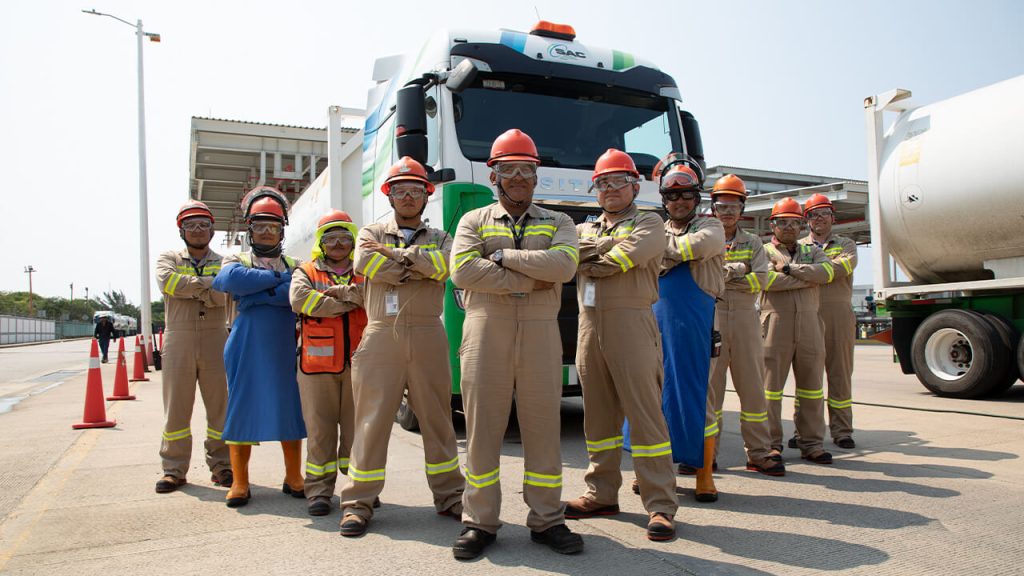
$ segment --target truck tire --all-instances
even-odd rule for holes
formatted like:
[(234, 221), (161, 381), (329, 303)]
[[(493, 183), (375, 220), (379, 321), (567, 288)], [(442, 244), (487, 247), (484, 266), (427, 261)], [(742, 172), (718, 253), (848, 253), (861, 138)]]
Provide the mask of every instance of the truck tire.
[(407, 395), (403, 395), (402, 400), (395, 417), (395, 421), (405, 430), (412, 432), (417, 432), (419, 429), (418, 419), (409, 404)]
[(1018, 363), (1014, 361), (1014, 357), (1020, 334), (1012, 324), (1000, 315), (988, 312), (981, 312), (982, 316), (994, 327), (999, 337), (999, 341), (1005, 347), (1007, 360), (1004, 364), (1004, 370), (1001, 377), (995, 379), (988, 395), (995, 396), (1002, 394), (1012, 387), (1021, 375)]
[(917, 377), (926, 388), (939, 396), (955, 398), (976, 398), (988, 395), (1005, 371), (1005, 363), (1010, 360), (996, 330), (991, 323), (978, 313), (965, 310), (951, 309), (938, 312), (925, 319), (914, 334), (912, 345), (912, 360)]

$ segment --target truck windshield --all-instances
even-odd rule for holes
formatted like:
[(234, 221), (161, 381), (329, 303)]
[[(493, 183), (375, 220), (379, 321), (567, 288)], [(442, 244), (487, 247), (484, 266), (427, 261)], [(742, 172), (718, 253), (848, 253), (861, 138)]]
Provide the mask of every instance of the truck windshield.
[(525, 76), (498, 76), (481, 74), (473, 86), (453, 96), (454, 118), (459, 144), (465, 157), (474, 161), (487, 161), (493, 139), (510, 128), (519, 128), (531, 136), (537, 145), (544, 166), (592, 170), (596, 159), (609, 148), (624, 150), (632, 156), (641, 174), (649, 176), (658, 160), (670, 151), (682, 149), (678, 129), (673, 121), (675, 108), (669, 98), (616, 87)]

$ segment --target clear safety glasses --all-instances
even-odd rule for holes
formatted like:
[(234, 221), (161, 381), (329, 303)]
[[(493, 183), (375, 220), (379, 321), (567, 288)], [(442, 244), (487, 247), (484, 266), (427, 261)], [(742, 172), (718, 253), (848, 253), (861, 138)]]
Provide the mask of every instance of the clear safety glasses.
[(680, 200), (693, 201), (697, 199), (699, 194), (697, 191), (689, 190), (672, 190), (670, 189), (661, 191), (661, 195), (665, 201), (671, 202)]
[(396, 200), (404, 199), (407, 196), (413, 199), (418, 199), (424, 197), (426, 193), (425, 187), (414, 184), (406, 184), (402, 185), (393, 185), (390, 189), (390, 197)]
[(799, 229), (803, 223), (797, 218), (777, 218), (772, 220), (771, 221), (772, 225), (779, 228), (790, 228)]
[(502, 162), (494, 165), (492, 169), (495, 174), (505, 179), (510, 179), (518, 176), (524, 179), (529, 179), (534, 177), (537, 172), (537, 165), (529, 162)]
[(250, 230), (255, 234), (265, 234), (273, 232), (280, 232), (282, 229), (282, 225), (275, 222), (255, 222), (250, 225)]
[(604, 177), (599, 177), (594, 183), (593, 188), (599, 192), (604, 192), (621, 189), (627, 186), (638, 182), (637, 178), (629, 175), (621, 174)]
[(726, 215), (739, 215), (743, 209), (743, 203), (724, 203), (716, 202), (713, 206), (716, 213)]
[(184, 221), (181, 227), (184, 231), (189, 232), (208, 231), (212, 229), (213, 225), (211, 220), (204, 218), (191, 218)]
[(832, 210), (828, 209), (822, 209), (818, 210), (814, 210), (807, 214), (806, 218), (808, 221), (822, 219), (831, 219), (834, 214)]
[(321, 241), (323, 246), (328, 248), (339, 247), (348, 247), (355, 244), (350, 234), (334, 234), (336, 235), (324, 236)]

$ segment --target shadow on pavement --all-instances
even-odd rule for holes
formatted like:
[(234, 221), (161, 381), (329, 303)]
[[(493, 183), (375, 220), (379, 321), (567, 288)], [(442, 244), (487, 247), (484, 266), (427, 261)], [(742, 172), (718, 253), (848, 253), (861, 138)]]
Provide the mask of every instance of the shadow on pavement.
[[(839, 492), (859, 492), (868, 493), (891, 492), (900, 492), (917, 496), (933, 498), (949, 498), (961, 495), (959, 491), (902, 481), (852, 477), (848, 476), (821, 476), (802, 473), (794, 468), (788, 468), (785, 479), (778, 482), (797, 483), (820, 486)], [(843, 470), (843, 460), (833, 466), (838, 470)]]
[(843, 458), (836, 461), (838, 467), (844, 471), (848, 470), (858, 472), (871, 472), (883, 474), (887, 476), (901, 478), (961, 478), (986, 479), (994, 477), (992, 473), (974, 468), (929, 463), (910, 465), (875, 462), (870, 462), (853, 458)]

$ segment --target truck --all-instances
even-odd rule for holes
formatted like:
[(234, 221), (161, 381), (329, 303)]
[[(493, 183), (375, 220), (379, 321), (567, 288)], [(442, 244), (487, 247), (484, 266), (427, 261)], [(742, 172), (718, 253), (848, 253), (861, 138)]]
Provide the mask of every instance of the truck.
[[(893, 318), (889, 338), (903, 373), (913, 374), (935, 395), (956, 398), (988, 398), (1007, 391), (1024, 373), (1024, 185), (1024, 164), (1019, 157), (1024, 151), (1024, 76), (1020, 76), (928, 105), (913, 104), (910, 90), (896, 89), (864, 99), (867, 132), (870, 220), (875, 302)], [(883, 125), (885, 112), (898, 114), (886, 129)]]
[(94, 312), (93, 323), (97, 325), (102, 317), (110, 319), (114, 329), (113, 338), (120, 338), (126, 336), (132, 336), (137, 334), (137, 319), (126, 315), (118, 314), (111, 310), (99, 311)]
[[(390, 218), (393, 210), (379, 189), (390, 165), (407, 155), (425, 164), (436, 187), (423, 216), (429, 224), (453, 234), (463, 213), (496, 202), (486, 163), (493, 140), (509, 128), (520, 128), (535, 140), (542, 160), (534, 203), (569, 214), (578, 224), (601, 213), (589, 186), (595, 160), (610, 147), (624, 150), (633, 158), (643, 177), (637, 203), (644, 209), (661, 209), (660, 195), (650, 176), (661, 158), (672, 152), (687, 155), (701, 172), (705, 161), (697, 118), (682, 107), (682, 96), (674, 79), (651, 63), (625, 51), (597, 47), (577, 41), (573, 27), (541, 21), (529, 33), (504, 29), (493, 31), (443, 30), (433, 35), (417, 53), (376, 59), (365, 111), (329, 107), (328, 167), (293, 204), (286, 235), (285, 253), (308, 259), (318, 218), (332, 208), (347, 211), (360, 226)], [(574, 284), (564, 286), (559, 321), (562, 349), (564, 394), (581, 394), (575, 364), (578, 314)], [(458, 404), (460, 375), (458, 351), (462, 336), (463, 311), (460, 291), (448, 281), (443, 316), (450, 344), (453, 404)], [(342, 144), (341, 120), (347, 116), (363, 117), (362, 130)], [(405, 427), (415, 426), (414, 416), (403, 406), (398, 421)]]

